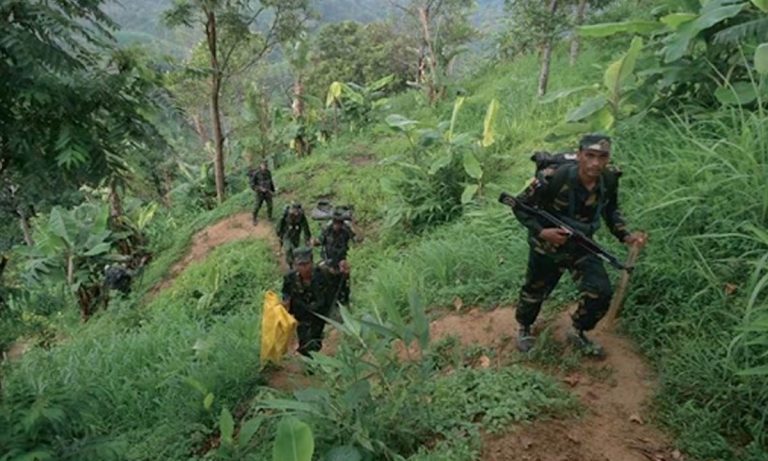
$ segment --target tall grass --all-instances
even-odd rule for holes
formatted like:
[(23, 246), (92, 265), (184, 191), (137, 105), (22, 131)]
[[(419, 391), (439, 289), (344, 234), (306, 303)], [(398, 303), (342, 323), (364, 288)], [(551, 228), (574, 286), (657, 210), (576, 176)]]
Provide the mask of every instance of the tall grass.
[(629, 171), (624, 182), (631, 217), (635, 217), (638, 226), (650, 230), (652, 242), (636, 275), (626, 312), (625, 325), (659, 366), (662, 382), (659, 400), (663, 420), (678, 433), (682, 447), (701, 459), (756, 460), (768, 457), (765, 433), (768, 390), (763, 375), (738, 372), (765, 364), (766, 333), (754, 328), (768, 306), (760, 281), (768, 245), (755, 230), (768, 226), (768, 118), (763, 114), (724, 109), (718, 113), (689, 117), (682, 115), (662, 120), (648, 120), (641, 125), (628, 127), (620, 135), (620, 156), (626, 157)]
[[(2, 441), (5, 449), (28, 453), (38, 449), (55, 459), (184, 459), (210, 435), (221, 405), (233, 407), (259, 383), (259, 331), (260, 305), (264, 289), (274, 287), (277, 268), (265, 243), (248, 241), (227, 245), (214, 251), (208, 259), (181, 275), (172, 289), (161, 293), (147, 308), (136, 310), (127, 303), (92, 319), (64, 343), (48, 351), (36, 350), (26, 355), (18, 365), (7, 368), (3, 381), (2, 411), (5, 430)], [(213, 405), (207, 410), (203, 402), (208, 393), (214, 397)]]

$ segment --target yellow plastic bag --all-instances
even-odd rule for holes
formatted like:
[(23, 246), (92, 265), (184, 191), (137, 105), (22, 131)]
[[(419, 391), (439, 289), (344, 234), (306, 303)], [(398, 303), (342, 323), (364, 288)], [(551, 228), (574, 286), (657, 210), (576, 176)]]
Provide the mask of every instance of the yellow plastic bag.
[(261, 330), (261, 348), (260, 355), (262, 366), (269, 361), (277, 363), (286, 352), (295, 334), (297, 325), (297, 321), (280, 302), (277, 294), (272, 291), (267, 291), (264, 298), (264, 301)]

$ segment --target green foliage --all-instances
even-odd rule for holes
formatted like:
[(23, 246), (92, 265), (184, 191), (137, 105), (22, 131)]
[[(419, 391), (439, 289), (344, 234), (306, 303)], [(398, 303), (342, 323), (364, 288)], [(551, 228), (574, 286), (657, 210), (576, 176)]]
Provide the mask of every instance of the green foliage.
[[(53, 459), (187, 459), (191, 446), (203, 445), (218, 424), (224, 407), (232, 407), (257, 384), (260, 305), (264, 289), (272, 287), (277, 264), (269, 260), (270, 250), (261, 242), (243, 242), (224, 246), (214, 251), (204, 263), (192, 267), (180, 277), (171, 289), (160, 294), (141, 310), (129, 305), (116, 306), (76, 330), (66, 342), (49, 351), (33, 351), (24, 356), (19, 364), (4, 371), (2, 404), (5, 431), (0, 442), (9, 451), (18, 455), (45, 449)], [(35, 408), (50, 409), (33, 418), (26, 415)], [(112, 455), (105, 454), (108, 447), (112, 449)]]
[[(680, 118), (646, 123), (622, 129), (623, 151), (633, 166), (623, 185), (638, 191), (632, 201), (638, 225), (649, 230), (655, 242), (644, 257), (643, 268), (635, 275), (624, 324), (659, 364), (663, 386), (659, 394), (663, 419), (675, 432), (683, 449), (699, 459), (759, 459), (766, 454), (764, 410), (768, 397), (760, 372), (765, 363), (761, 345), (765, 341), (761, 326), (766, 297), (761, 283), (764, 268), (765, 238), (752, 230), (765, 227), (768, 216), (768, 197), (763, 193), (768, 150), (765, 115), (733, 109), (695, 118)], [(679, 277), (679, 261), (693, 262), (684, 279)], [(656, 149), (665, 145), (663, 153)]]
[(305, 423), (293, 417), (285, 417), (278, 425), (276, 438), (274, 443), (272, 461), (311, 461), (314, 450), (314, 441), (310, 427)]
[(494, 128), (498, 110), (498, 101), (494, 99), (489, 104), (484, 120), (482, 134), (478, 136), (471, 132), (460, 133), (456, 131), (456, 121), (465, 99), (459, 96), (454, 104), (451, 120), (422, 128), (424, 124), (396, 114), (387, 117), (387, 122), (391, 129), (403, 134), (411, 145), (411, 158), (398, 159), (402, 176), (393, 180), (387, 180), (384, 184), (394, 195), (399, 193), (400, 205), (390, 208), (387, 223), (390, 227), (400, 223), (413, 232), (419, 232), (429, 226), (451, 220), (489, 183), (489, 177), (478, 157), (485, 159), (486, 151), (480, 150), (494, 145)]
[[(734, 0), (715, 0), (698, 3), (663, 2), (653, 11), (658, 17), (655, 22), (644, 19), (580, 27), (580, 34), (589, 37), (604, 37), (622, 33), (651, 35), (644, 54), (634, 58), (639, 64), (637, 85), (646, 99), (662, 110), (676, 107), (689, 102), (704, 105), (728, 104), (737, 105), (762, 104), (760, 96), (765, 90), (765, 84), (755, 81), (753, 74), (763, 68), (761, 53), (751, 51), (763, 41), (768, 28), (768, 16), (760, 7), (760, 3)], [(750, 49), (750, 55), (743, 52)]]
[(622, 120), (637, 110), (637, 104), (640, 100), (636, 91), (637, 81), (635, 74), (636, 63), (643, 47), (643, 40), (636, 36), (632, 41), (628, 51), (620, 58), (609, 65), (603, 74), (603, 87), (585, 86), (561, 91), (542, 100), (542, 102), (549, 103), (576, 93), (588, 92), (595, 95), (584, 100), (581, 105), (569, 111), (565, 118), (566, 124), (556, 127), (554, 131), (555, 135), (564, 134), (572, 134), (588, 131), (607, 131), (613, 128), (617, 120)]
[[(424, 305), (415, 293), (411, 293), (408, 316), (403, 316), (397, 309), (352, 316), (345, 308), (341, 309), (342, 323), (330, 322), (344, 335), (335, 356), (316, 355), (308, 364), (319, 377), (320, 386), (294, 392), (295, 400), (277, 399), (257, 403), (256, 409), (296, 415), (313, 427), (317, 452), (326, 454), (324, 459), (399, 459), (417, 454), (424, 443), (438, 438), (448, 440), (453, 439), (462, 450), (467, 450), (467, 446), (477, 446), (480, 430), (498, 430), (503, 423), (528, 420), (532, 415), (548, 411), (562, 411), (570, 406), (570, 400), (559, 386), (540, 374), (520, 368), (497, 370), (460, 369), (447, 376), (436, 375)], [(339, 458), (343, 454), (351, 458)]]
[(503, 33), (498, 37), (498, 53), (501, 58), (510, 59), (520, 55), (538, 52), (540, 46), (545, 42), (563, 33), (570, 26), (566, 8), (559, 8), (552, 14), (549, 3), (537, 0), (505, 0), (506, 22)]
[(385, 90), (395, 80), (392, 74), (364, 86), (353, 82), (344, 83), (336, 81), (329, 86), (326, 98), (326, 107), (338, 107), (342, 113), (342, 119), (350, 124), (350, 130), (354, 131), (372, 122), (376, 115), (376, 111), (387, 105), (388, 100), (385, 96)]
[(308, 93), (317, 96), (323, 96), (325, 91), (334, 81), (343, 82), (355, 82), (362, 84), (377, 81), (389, 75), (394, 75), (390, 91), (404, 90), (406, 81), (415, 71), (416, 61), (408, 51), (410, 40), (394, 22), (376, 22), (367, 24), (345, 21), (326, 24), (320, 28), (312, 43), (311, 65), (307, 79)]
[(164, 146), (150, 118), (162, 102), (156, 93), (158, 80), (155, 71), (145, 66), (140, 55), (132, 50), (117, 50), (112, 43), (113, 22), (101, 12), (102, 1), (74, 2), (68, 0), (44, 1), (33, 0), (26, 2), (4, 2), (0, 7), (0, 27), (4, 32), (0, 53), (4, 58), (0, 64), (0, 72), (4, 77), (0, 83), (0, 105), (4, 108), (0, 116), (0, 176), (19, 190), (18, 201), (11, 210), (27, 210), (30, 205), (41, 205), (42, 211), (54, 204), (68, 205), (71, 194), (82, 184), (96, 185), (106, 176), (126, 176), (137, 157)]

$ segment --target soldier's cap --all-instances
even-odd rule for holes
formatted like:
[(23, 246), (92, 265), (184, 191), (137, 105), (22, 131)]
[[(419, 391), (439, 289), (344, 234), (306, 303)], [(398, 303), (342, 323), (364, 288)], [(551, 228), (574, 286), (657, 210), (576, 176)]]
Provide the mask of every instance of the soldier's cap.
[(579, 143), (580, 150), (588, 150), (592, 151), (610, 153), (611, 151), (611, 139), (609, 136), (602, 134), (587, 134), (582, 137)]
[(296, 202), (292, 202), (290, 206), (290, 209), (295, 210), (300, 210), (302, 209), (302, 205), (300, 203)]
[(303, 246), (294, 249), (293, 251), (294, 263), (302, 263), (311, 262), (313, 254), (312, 249), (308, 247)]

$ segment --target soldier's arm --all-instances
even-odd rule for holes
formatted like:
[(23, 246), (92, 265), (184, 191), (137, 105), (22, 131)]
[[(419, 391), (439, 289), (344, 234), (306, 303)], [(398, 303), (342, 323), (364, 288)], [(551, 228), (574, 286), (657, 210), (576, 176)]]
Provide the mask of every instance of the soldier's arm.
[(630, 233), (627, 229), (627, 223), (618, 205), (618, 198), (617, 187), (609, 189), (606, 203), (602, 211), (602, 215), (610, 231), (619, 241), (623, 242), (624, 240)]
[[(530, 206), (540, 207), (544, 205), (545, 198), (547, 195), (549, 183), (548, 180), (551, 177), (545, 173), (541, 173), (534, 177), (531, 181), (525, 188), (516, 198), (518, 200)], [(522, 224), (534, 235), (538, 235), (544, 227), (534, 215), (518, 207), (514, 207), (513, 211), (518, 221)]]
[(277, 229), (277, 234), (281, 239), (283, 236), (285, 231), (286, 223), (286, 218), (285, 213), (284, 213), (279, 222)]
[(311, 234), (308, 222), (306, 215), (303, 215), (301, 221), (301, 227), (305, 237), (305, 241), (308, 245), (310, 241), (311, 237)]
[(283, 282), (281, 294), (282, 298), (282, 302), (285, 308), (290, 312), (291, 310), (291, 297), (292, 287), (290, 274), (286, 274), (283, 279)]

